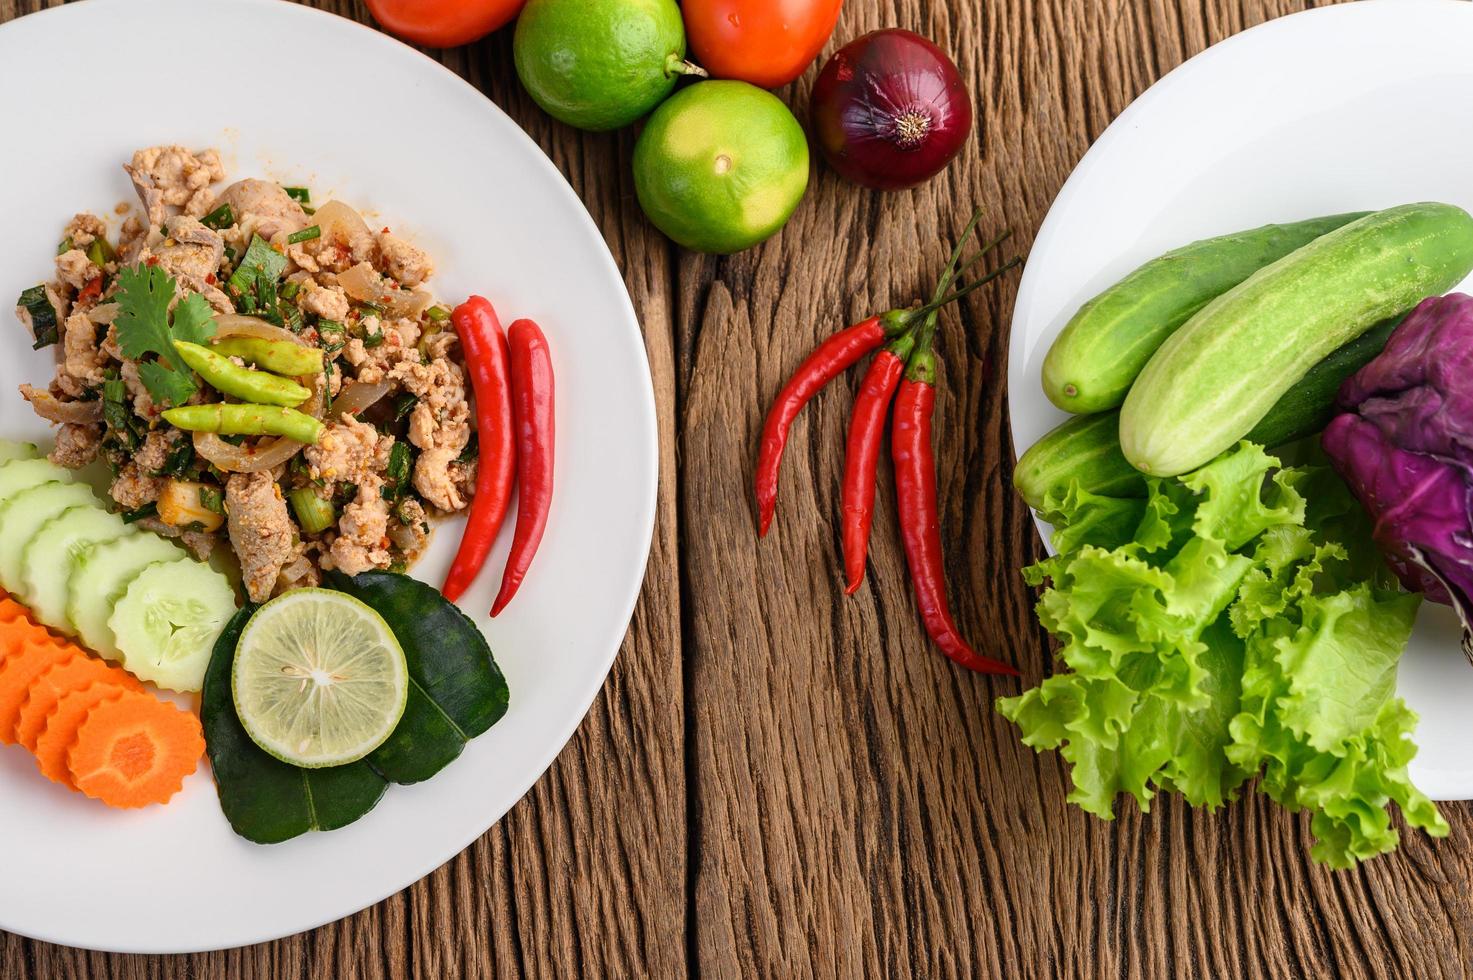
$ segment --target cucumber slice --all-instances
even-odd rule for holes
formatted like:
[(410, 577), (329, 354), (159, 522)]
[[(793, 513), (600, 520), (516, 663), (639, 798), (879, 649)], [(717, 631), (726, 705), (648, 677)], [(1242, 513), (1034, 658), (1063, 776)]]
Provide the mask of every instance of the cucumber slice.
[(14, 460), (39, 458), (41, 454), (36, 444), (0, 439), (0, 464)]
[(134, 675), (159, 687), (184, 692), (200, 692), (215, 642), (236, 612), (236, 594), (226, 578), (203, 563), (185, 559), (152, 564), (136, 576), (114, 607), (108, 625), (121, 652), (123, 666)]
[(67, 617), (84, 644), (106, 659), (118, 662), (122, 657), (108, 622), (115, 606), (133, 579), (149, 566), (158, 562), (179, 560), (184, 557), (184, 552), (164, 539), (151, 534), (138, 533), (92, 546), (78, 556), (70, 581)]
[(72, 483), (74, 479), (72, 472), (41, 458), (19, 459), (0, 464), (0, 504), (7, 502), (20, 492), (47, 482)]
[(94, 503), (68, 509), (40, 526), (23, 547), (20, 565), (21, 572), (17, 593), (42, 623), (67, 633), (74, 633), (67, 614), (71, 578), (77, 557), (94, 544), (110, 541), (133, 532), (118, 517), (103, 510)]
[(51, 481), (20, 492), (0, 506), (0, 588), (18, 594), (22, 589), (22, 554), (25, 545), (46, 522), (73, 507), (98, 506), (97, 500), (89, 487), (83, 484)]

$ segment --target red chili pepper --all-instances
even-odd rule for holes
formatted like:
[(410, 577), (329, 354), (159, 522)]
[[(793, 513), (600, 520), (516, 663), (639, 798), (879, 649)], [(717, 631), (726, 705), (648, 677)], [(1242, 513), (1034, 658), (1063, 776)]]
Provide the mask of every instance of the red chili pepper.
[(77, 302), (80, 304), (93, 300), (99, 297), (103, 288), (103, 277), (99, 276), (87, 281), (77, 295)]
[(927, 632), (944, 654), (961, 666), (983, 673), (1019, 675), (1017, 668), (975, 652), (960, 635), (947, 602), (936, 496), (935, 467), (931, 442), (931, 424), (935, 398), (935, 364), (928, 333), (918, 341), (917, 348), (908, 365), (896, 399), (891, 439), (902, 537), (917, 601)]
[(475, 580), (486, 560), (503, 523), (510, 502), (515, 473), (517, 454), (514, 435), (508, 345), (492, 303), (480, 296), (472, 296), (452, 311), (451, 320), (460, 338), (476, 402), (479, 455), (476, 489), (464, 535), (441, 592), (451, 601), (458, 599)]
[(875, 356), (862, 381), (854, 403), (848, 432), (845, 469), (842, 486), (842, 542), (846, 582), (846, 594), (853, 594), (862, 584), (872, 523), (877, 471), (886, 415), (905, 369), (905, 364), (915, 342), (912, 335), (903, 335)]
[(776, 398), (765, 420), (761, 437), (755, 480), (755, 490), (759, 515), (759, 536), (766, 536), (774, 515), (778, 489), (778, 479), (782, 456), (792, 422), (810, 399), (823, 387), (885, 341), (904, 335), (924, 310), (892, 310), (848, 327), (827, 339), (802, 362)]
[(549, 348), (542, 332), (532, 320), (521, 319), (512, 324), (508, 332), (512, 402), (517, 448), (518, 480), (518, 514), (514, 537), (501, 588), (491, 610), (491, 616), (497, 616), (516, 593), (532, 561), (546, 527), (553, 489), (554, 443), (554, 378)]

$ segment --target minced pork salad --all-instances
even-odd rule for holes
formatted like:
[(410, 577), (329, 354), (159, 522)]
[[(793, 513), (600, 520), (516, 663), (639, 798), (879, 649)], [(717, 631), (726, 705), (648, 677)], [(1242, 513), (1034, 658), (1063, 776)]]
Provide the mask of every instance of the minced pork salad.
[(130, 521), (181, 541), (203, 559), (224, 539), (240, 563), (244, 585), (253, 601), (318, 581), (321, 570), (405, 569), (427, 548), (431, 518), (465, 509), (474, 488), (476, 459), (462, 355), (447, 312), (424, 287), (435, 269), (428, 254), (384, 228), (371, 229), (358, 212), (337, 200), (314, 207), (308, 190), (250, 178), (226, 185), (218, 151), (159, 146), (139, 150), (125, 166), (143, 206), (128, 210), (115, 242), (103, 217), (83, 211), (66, 224), (55, 252), (55, 279), (22, 292), (16, 311), (38, 348), (54, 344), (59, 357), (48, 387), (20, 386), (36, 414), (60, 426), (52, 461), (76, 469), (101, 457), (112, 471), (111, 498)]

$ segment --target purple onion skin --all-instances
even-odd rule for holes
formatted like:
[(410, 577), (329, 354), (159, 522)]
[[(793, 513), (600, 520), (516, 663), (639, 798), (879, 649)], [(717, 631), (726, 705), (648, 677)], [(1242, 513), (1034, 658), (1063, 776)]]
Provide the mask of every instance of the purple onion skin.
[(881, 190), (897, 190), (916, 186), (941, 172), (962, 149), (972, 129), (973, 113), (967, 89), (954, 63), (940, 48), (922, 36), (897, 28), (868, 33), (844, 46), (831, 57), (819, 75), (812, 96), (812, 119), (820, 151), (833, 169), (855, 184)]

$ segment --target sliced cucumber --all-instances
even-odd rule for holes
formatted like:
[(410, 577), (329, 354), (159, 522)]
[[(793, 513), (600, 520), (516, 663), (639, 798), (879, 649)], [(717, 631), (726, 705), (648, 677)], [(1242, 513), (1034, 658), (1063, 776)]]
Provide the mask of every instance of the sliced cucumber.
[(19, 459), (32, 459), (39, 458), (41, 454), (36, 444), (0, 439), (0, 464)]
[(203, 563), (182, 559), (152, 564), (135, 576), (113, 609), (108, 625), (122, 654), (122, 666), (141, 679), (175, 691), (194, 692), (201, 691), (214, 644), (236, 612), (236, 596), (227, 579)]
[(22, 553), (25, 545), (37, 532), (42, 525), (70, 508), (88, 506), (101, 508), (90, 488), (84, 484), (50, 481), (17, 493), (8, 501), (0, 503), (0, 588), (19, 594), (22, 590)]
[(65, 510), (40, 526), (22, 548), (17, 594), (31, 609), (36, 618), (47, 625), (67, 633), (74, 633), (67, 611), (70, 594), (70, 581), (78, 556), (95, 544), (113, 540), (134, 533), (120, 518), (91, 503)]
[(106, 659), (117, 661), (122, 657), (108, 622), (116, 604), (134, 578), (149, 566), (158, 562), (178, 560), (184, 556), (183, 551), (162, 538), (149, 534), (132, 534), (88, 548), (78, 556), (70, 581), (67, 617), (84, 644)]
[(72, 483), (74, 478), (71, 472), (42, 458), (18, 459), (0, 464), (0, 504), (7, 502), (20, 492), (47, 482)]

